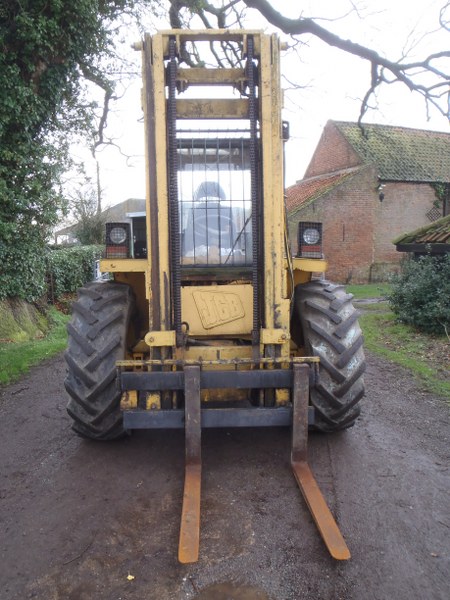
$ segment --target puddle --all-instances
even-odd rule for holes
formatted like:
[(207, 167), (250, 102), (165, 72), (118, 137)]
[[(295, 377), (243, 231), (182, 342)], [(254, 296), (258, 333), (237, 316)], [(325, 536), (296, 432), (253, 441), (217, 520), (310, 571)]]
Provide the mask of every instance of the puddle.
[(220, 583), (204, 588), (195, 598), (195, 600), (270, 600), (270, 597), (262, 590), (253, 586), (233, 584), (229, 583)]

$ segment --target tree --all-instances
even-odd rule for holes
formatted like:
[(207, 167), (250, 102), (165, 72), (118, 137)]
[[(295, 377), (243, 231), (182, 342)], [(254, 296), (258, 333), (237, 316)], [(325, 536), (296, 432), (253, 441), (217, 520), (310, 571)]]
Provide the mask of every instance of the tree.
[(105, 111), (114, 93), (113, 83), (102, 67), (102, 60), (114, 58), (114, 35), (118, 25), (116, 19), (134, 7), (134, 0), (33, 0), (3, 0), (0, 10), (0, 262), (0, 297), (15, 295), (33, 300), (44, 292), (44, 245), (50, 229), (59, 219), (66, 206), (60, 188), (61, 177), (69, 163), (69, 141), (75, 136), (88, 136), (98, 141), (102, 139), (105, 118), (99, 120), (100, 126), (95, 132), (97, 104), (89, 99), (88, 84), (95, 85), (103, 91)]
[(85, 189), (81, 188), (77, 189), (70, 202), (70, 207), (76, 223), (74, 227), (74, 232), (79, 242), (83, 245), (92, 245), (104, 243), (105, 217), (99, 206), (97, 192), (90, 186)]
[[(204, 27), (238, 27), (244, 24), (246, 11), (253, 11), (271, 25), (290, 35), (297, 46), (312, 35), (329, 45), (358, 56), (367, 61), (371, 75), (371, 83), (363, 99), (360, 117), (364, 116), (373, 95), (380, 86), (398, 82), (421, 95), (428, 106), (446, 114), (450, 81), (448, 63), (450, 51), (437, 52), (410, 62), (404, 57), (399, 60), (385, 58), (381, 52), (341, 38), (315, 18), (300, 13), (304, 3), (298, 1), (300, 17), (290, 19), (285, 12), (279, 12), (266, 0), (84, 0), (3, 0), (0, 9), (0, 297), (16, 295), (30, 299), (37, 298), (44, 290), (44, 267), (43, 248), (49, 231), (66, 208), (61, 188), (61, 178), (69, 164), (69, 142), (75, 137), (88, 139), (88, 146), (94, 151), (109, 140), (105, 134), (109, 107), (115, 96), (114, 73), (116, 57), (114, 43), (125, 17), (135, 15), (137, 10), (162, 13), (165, 8), (172, 27), (188, 27), (195, 18)], [(450, 30), (449, 3), (445, 3), (441, 9), (440, 26), (445, 32)], [(231, 46), (222, 49), (223, 58), (217, 54), (218, 63), (235, 60)], [(184, 46), (181, 57), (187, 62), (196, 60), (195, 52)], [(92, 101), (92, 86), (102, 93), (102, 102)], [(284, 11), (294, 3), (282, 3)], [(349, 1), (356, 12), (358, 3)]]
[[(247, 9), (253, 9), (271, 25), (292, 37), (294, 45), (307, 36), (314, 36), (328, 45), (354, 55), (366, 61), (370, 70), (370, 84), (363, 98), (361, 105), (360, 120), (364, 117), (371, 99), (380, 86), (400, 83), (410, 90), (422, 96), (425, 102), (427, 111), (432, 107), (444, 116), (449, 116), (450, 73), (449, 63), (450, 51), (445, 50), (424, 56), (419, 60), (408, 61), (406, 55), (397, 60), (384, 57), (381, 49), (375, 50), (348, 39), (344, 39), (335, 34), (331, 27), (327, 28), (320, 23), (321, 19), (305, 16), (303, 2), (297, 2), (299, 18), (290, 18), (274, 7), (282, 4), (263, 0), (231, 0), (227, 1), (187, 0), (171, 0), (169, 14), (172, 27), (189, 27), (196, 16), (206, 28), (217, 27), (225, 28), (241, 26), (245, 19)], [(440, 12), (439, 26), (443, 31), (450, 31), (450, 3), (445, 1)], [(186, 62), (196, 59), (184, 47), (183, 58)], [(357, 2), (349, 2), (352, 11), (358, 11)]]

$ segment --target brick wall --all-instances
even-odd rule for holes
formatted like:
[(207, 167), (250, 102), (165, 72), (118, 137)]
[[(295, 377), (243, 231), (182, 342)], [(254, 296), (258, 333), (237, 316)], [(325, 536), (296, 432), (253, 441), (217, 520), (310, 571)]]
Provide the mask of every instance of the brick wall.
[(326, 276), (331, 280), (344, 283), (364, 283), (370, 281), (386, 280), (390, 273), (397, 271), (404, 254), (397, 252), (392, 240), (404, 233), (418, 228), (431, 222), (425, 214), (432, 208), (436, 198), (433, 188), (427, 184), (422, 184), (395, 182), (387, 183), (383, 189), (384, 199), (380, 202), (377, 189), (378, 181), (375, 169), (369, 166), (359, 172), (353, 177), (304, 208), (291, 214), (289, 218), (291, 240), (293, 253), (297, 253), (296, 242), (298, 220), (323, 222), (324, 253), (329, 265)]
[(290, 235), (292, 242), (296, 244), (297, 223), (300, 219), (323, 222), (323, 233), (324, 253), (329, 265), (327, 275), (330, 280), (347, 283), (368, 281), (370, 274), (370, 267), (373, 262), (374, 232), (376, 205), (379, 199), (375, 190), (377, 182), (375, 170), (372, 166), (368, 166), (322, 197), (316, 200), (308, 206), (290, 215)]
[(344, 137), (332, 122), (328, 122), (323, 130), (322, 135), (306, 171), (303, 179), (354, 167), (363, 163), (360, 158), (348, 143)]
[(426, 213), (432, 208), (434, 203), (437, 199), (433, 188), (428, 184), (397, 182), (386, 183), (383, 190), (384, 196), (383, 201), (378, 203), (375, 222), (376, 235), (374, 239), (374, 262), (398, 262), (405, 254), (397, 252), (392, 240), (404, 233), (410, 232), (431, 222)]

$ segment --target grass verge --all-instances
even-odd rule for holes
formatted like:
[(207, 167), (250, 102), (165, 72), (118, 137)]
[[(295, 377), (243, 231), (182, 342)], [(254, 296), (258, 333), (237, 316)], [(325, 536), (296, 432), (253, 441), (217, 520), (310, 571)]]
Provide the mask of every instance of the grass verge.
[(346, 285), (346, 291), (353, 294), (355, 299), (360, 299), (379, 298), (386, 297), (389, 293), (391, 289), (390, 285), (386, 283), (374, 283), (372, 284), (350, 285)]
[[(450, 358), (450, 344), (446, 336), (434, 336), (421, 333), (404, 324), (397, 322), (394, 314), (389, 308), (388, 303), (380, 303), (364, 307), (364, 311), (359, 320), (364, 336), (366, 348), (396, 364), (408, 368), (427, 390), (446, 398), (450, 401), (450, 374), (449, 370)], [(357, 308), (363, 308), (360, 304)]]
[(52, 307), (49, 311), (50, 330), (46, 336), (40, 339), (24, 342), (12, 343), (0, 343), (0, 384), (8, 384), (14, 382), (22, 375), (29, 371), (30, 367), (61, 352), (66, 346), (67, 342), (66, 325), (70, 317), (61, 313)]

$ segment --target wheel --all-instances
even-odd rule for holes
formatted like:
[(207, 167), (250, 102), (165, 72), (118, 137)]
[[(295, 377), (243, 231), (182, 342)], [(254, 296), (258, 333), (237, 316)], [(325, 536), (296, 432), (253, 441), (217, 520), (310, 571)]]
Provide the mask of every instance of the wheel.
[(121, 437), (124, 433), (120, 408), (120, 393), (115, 362), (125, 357), (127, 338), (130, 322), (134, 308), (134, 297), (130, 286), (112, 282), (93, 282), (78, 290), (78, 300), (73, 303), (72, 318), (67, 327), (68, 335), (68, 348), (65, 354), (68, 370), (65, 382), (65, 387), (70, 396), (67, 410), (73, 420), (72, 429), (82, 437), (99, 440), (109, 440)]
[(299, 285), (295, 288), (293, 327), (301, 326), (301, 331), (297, 332), (297, 339), (301, 339), (309, 355), (320, 357), (319, 374), (318, 382), (311, 388), (310, 401), (316, 410), (315, 429), (328, 432), (344, 429), (353, 425), (360, 412), (359, 403), (365, 392), (363, 376), (366, 366), (363, 348), (363, 338), (358, 321), (359, 313), (353, 306), (352, 301), (353, 295), (345, 292), (344, 286), (324, 281), (315, 281)]

